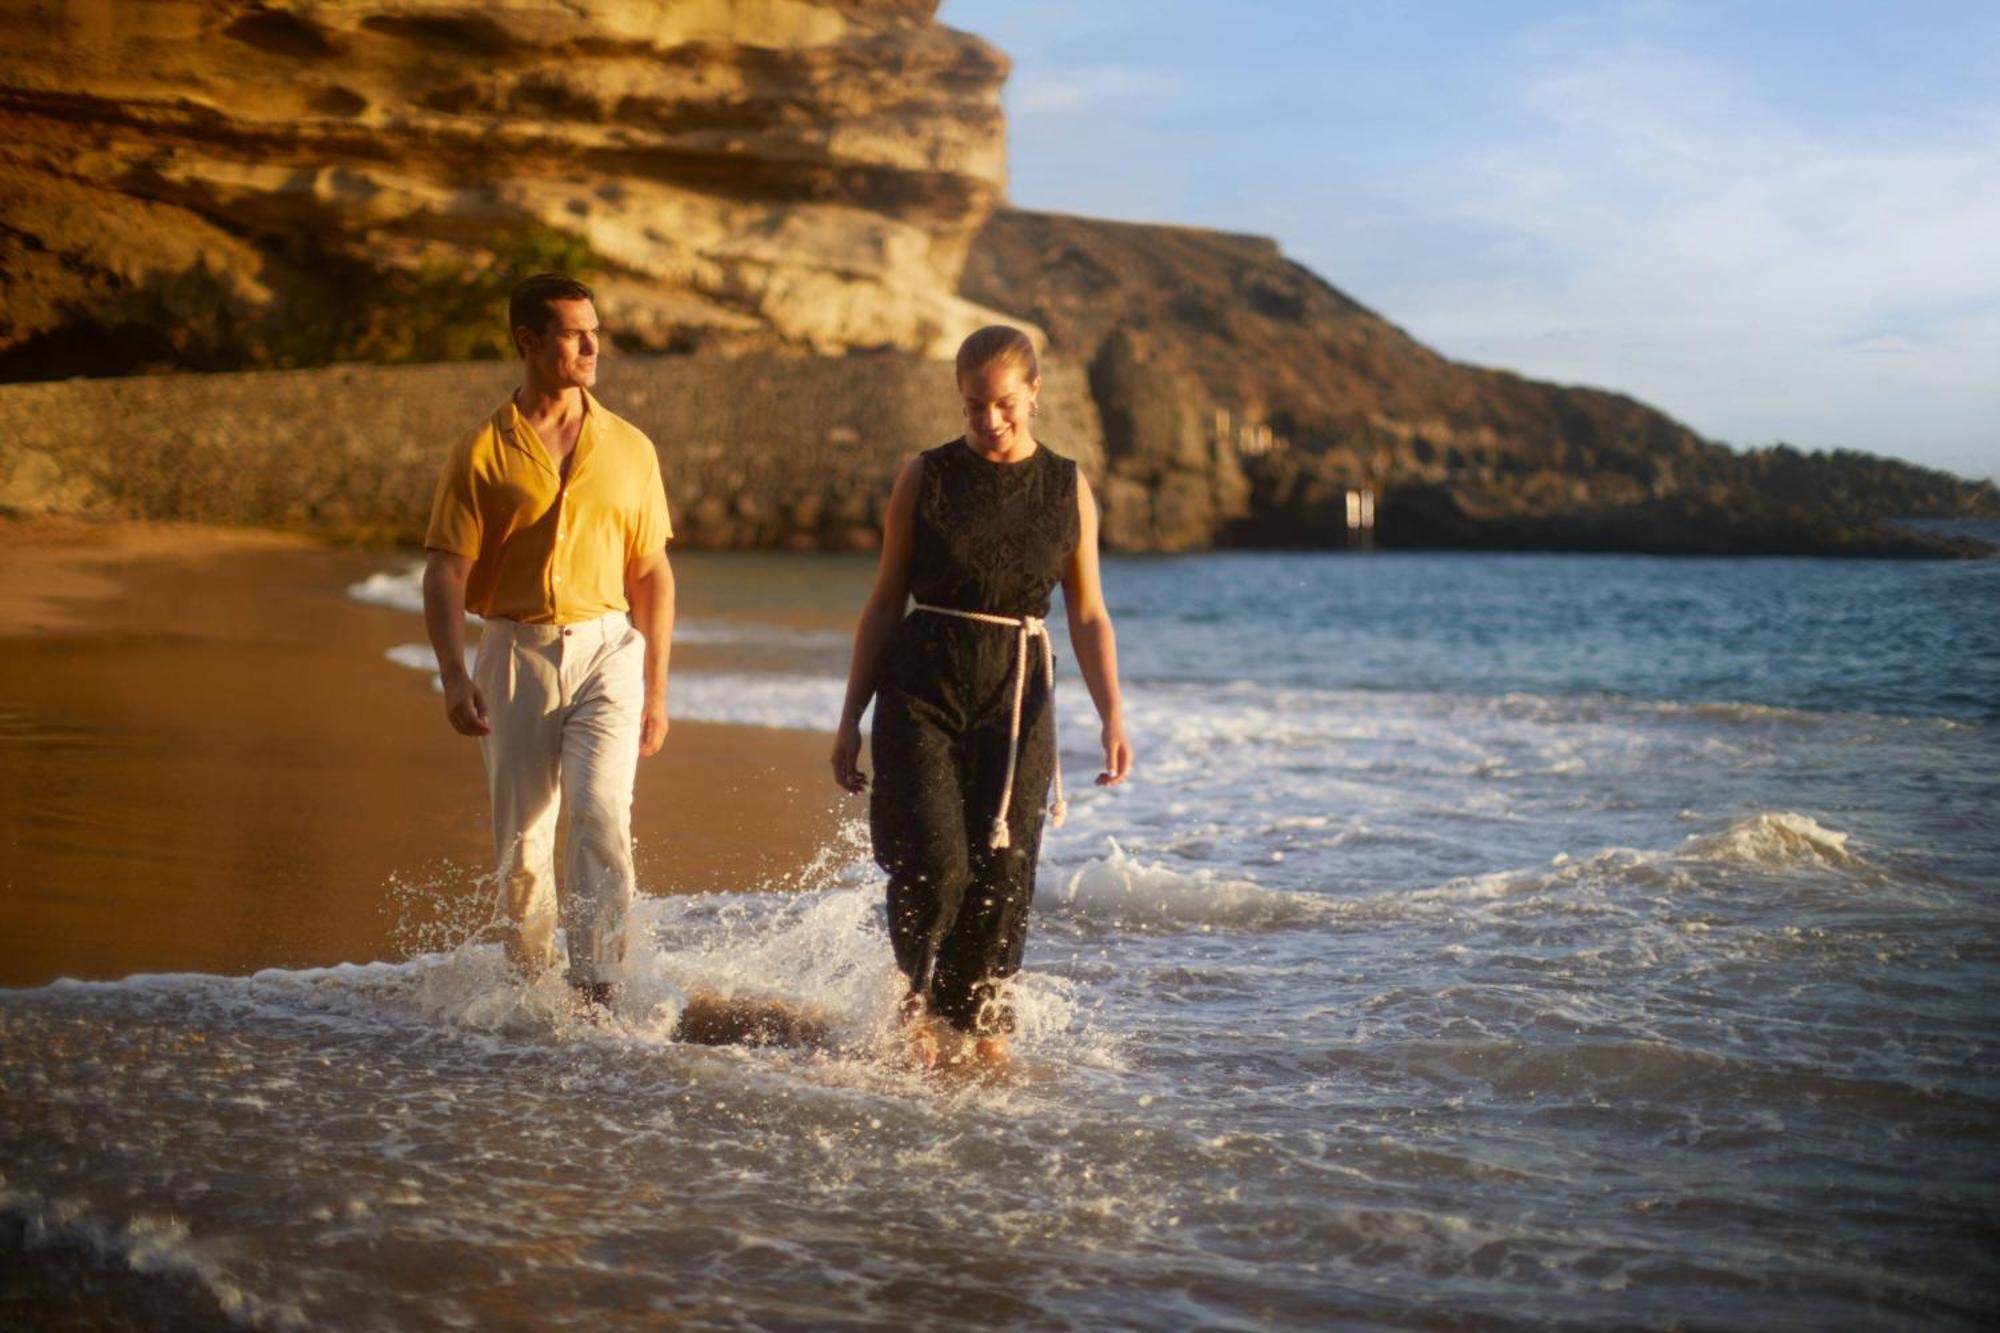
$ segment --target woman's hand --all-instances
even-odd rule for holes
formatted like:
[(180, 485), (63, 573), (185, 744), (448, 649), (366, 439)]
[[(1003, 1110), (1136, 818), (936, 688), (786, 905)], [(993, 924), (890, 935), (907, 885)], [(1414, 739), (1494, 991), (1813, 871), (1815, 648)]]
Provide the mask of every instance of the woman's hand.
[(1105, 769), (1095, 779), (1097, 786), (1115, 786), (1125, 782), (1133, 763), (1133, 753), (1125, 734), (1122, 719), (1114, 717), (1103, 724), (1101, 735), (1105, 756)]
[(858, 722), (844, 720), (837, 732), (831, 756), (831, 764), (835, 783), (848, 793), (859, 793), (866, 790), (868, 779), (859, 766), (861, 739)]
[(1126, 780), (1133, 763), (1133, 754), (1124, 730), (1118, 681), (1115, 635), (1102, 593), (1097, 545), (1098, 523), (1095, 501), (1086, 478), (1079, 472), (1077, 479), (1079, 537), (1063, 578), (1064, 600), (1074, 651), (1102, 724), (1101, 735), (1106, 765), (1096, 779), (1097, 786), (1117, 786)]

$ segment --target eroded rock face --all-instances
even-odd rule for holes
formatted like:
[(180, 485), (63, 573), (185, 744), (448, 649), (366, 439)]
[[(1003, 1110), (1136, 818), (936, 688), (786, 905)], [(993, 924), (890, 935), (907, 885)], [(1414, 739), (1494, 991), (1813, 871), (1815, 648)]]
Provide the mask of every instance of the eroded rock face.
[(99, 358), (114, 356), (106, 335), (165, 340), (154, 363), (175, 364), (177, 330), (216, 322), (254, 326), (261, 314), (308, 321), (316, 309), (361, 298), (369, 270), (476, 267), (503, 237), (532, 229), (585, 241), (598, 258), (600, 311), (629, 347), (720, 350), (885, 348), (947, 356), (963, 333), (992, 316), (956, 294), (967, 245), (1003, 187), (1002, 56), (978, 39), (934, 24), (935, 0), (565, 0), (453, 3), (442, 0), (0, 0), (0, 291), (0, 357), (32, 347), (60, 370), (63, 337), (96, 339)]

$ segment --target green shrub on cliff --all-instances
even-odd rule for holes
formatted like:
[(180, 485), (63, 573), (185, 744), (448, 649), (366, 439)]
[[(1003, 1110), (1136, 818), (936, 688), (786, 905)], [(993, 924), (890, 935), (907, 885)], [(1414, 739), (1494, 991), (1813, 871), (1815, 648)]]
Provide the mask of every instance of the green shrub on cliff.
[(591, 281), (599, 265), (585, 240), (547, 227), (531, 226), (494, 235), (482, 257), (460, 262), (428, 261), (409, 268), (378, 264), (298, 238), (270, 252), (257, 278), (271, 292), (268, 301), (255, 300), (244, 281), (209, 268), (204, 260), (173, 274), (154, 273), (132, 286), (102, 274), (108, 290), (92, 301), (67, 303), (60, 327), (0, 352), (0, 381), (119, 376), (160, 372), (306, 368), (342, 362), (388, 364), (503, 359), (513, 354), (504, 320), (508, 294), (520, 277), (556, 269)]
[(485, 259), (468, 263), (426, 262), (412, 269), (376, 269), (350, 258), (309, 257), (297, 267), (312, 272), (315, 279), (290, 295), (280, 316), (246, 361), (256, 366), (300, 367), (350, 361), (390, 364), (502, 359), (513, 355), (504, 315), (510, 290), (523, 276), (542, 271), (562, 271), (589, 282), (597, 270), (596, 257), (581, 237), (538, 226), (495, 236)]

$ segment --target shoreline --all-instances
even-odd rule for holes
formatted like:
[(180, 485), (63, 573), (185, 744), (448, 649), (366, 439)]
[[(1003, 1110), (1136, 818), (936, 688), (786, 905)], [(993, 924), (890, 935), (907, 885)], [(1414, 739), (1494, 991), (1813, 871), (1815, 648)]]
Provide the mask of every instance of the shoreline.
[[(1341, 550), (1359, 544), (1406, 550), (1942, 558), (1992, 555), (1994, 543), (1912, 528), (1901, 519), (1920, 514), (2000, 520), (2000, 493), (1990, 483), (1888, 460), (1727, 449), (1638, 404), (1461, 369), (1460, 390), (1485, 406), (1484, 424), (1451, 426), (1418, 405), (1434, 391), (1411, 384), (1405, 406), (1362, 423), (1353, 407), (1380, 387), (1330, 348), (1297, 342), (1298, 325), (1284, 320), (1268, 331), (1324, 372), (1338, 402), (1295, 400), (1298, 447), (1274, 435), (1265, 365), (1172, 308), (1156, 308), (1163, 360), (1142, 372), (1089, 292), (1050, 290), (1080, 341), (1051, 354), (1044, 371), (1045, 444), (1078, 460), (1101, 500), (1104, 549), (1134, 554), (1239, 549)], [(507, 362), (478, 361), (177, 373), (0, 384), (0, 514), (173, 520), (272, 529), (362, 543), (421, 542), (442, 447), (438, 421), (481, 421), (513, 386)], [(874, 549), (891, 477), (912, 452), (961, 432), (944, 365), (906, 352), (834, 357), (707, 353), (618, 355), (604, 363), (604, 400), (657, 443), (677, 525), (676, 550), (857, 551)], [(1002, 227), (1029, 268), (1034, 254), (1074, 246), (1117, 269), (1149, 266), (1147, 237), (1173, 244), (1171, 235), (1016, 215)], [(1244, 252), (1215, 270), (1216, 254), (1182, 256), (1220, 309), (1237, 301), (1245, 273), (1292, 285), (1293, 271)], [(1347, 495), (1374, 492), (1372, 539), (1351, 541)], [(1130, 385), (1156, 381), (1152, 407), (1135, 408)], [(1566, 422), (1548, 417), (1551, 391), (1576, 413)], [(362, 400), (373, 404), (366, 422), (347, 409)], [(1119, 369), (1086, 373), (1106, 353)]]
[[(345, 590), (394, 557), (285, 534), (194, 525), (39, 519), (0, 522), (0, 554), (13, 572), (0, 606), (0, 841), (9, 850), (0, 895), (0, 987), (167, 971), (234, 972), (402, 957), (480, 912), (491, 851), (478, 748), (449, 730), (428, 676), (390, 662), (388, 649), (422, 636), (408, 612), (355, 601)], [(675, 721), (663, 753), (642, 763), (634, 809), (641, 894), (770, 887), (803, 870), (853, 812), (821, 777), (826, 739), (819, 734)]]

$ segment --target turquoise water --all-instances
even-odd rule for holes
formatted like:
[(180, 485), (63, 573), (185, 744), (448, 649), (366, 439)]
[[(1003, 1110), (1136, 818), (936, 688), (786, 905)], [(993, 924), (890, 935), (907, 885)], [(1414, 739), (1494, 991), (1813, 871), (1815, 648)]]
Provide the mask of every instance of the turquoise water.
[(1245, 555), (1123, 565), (1116, 576), (1135, 675), (1166, 680), (1241, 680), (1316, 687), (1565, 696), (1605, 693), (1658, 701), (1753, 703), (1782, 708), (2000, 720), (2000, 561), (1907, 563), (1574, 556), (1378, 553), (1346, 561), (1309, 556)]
[[(189, 1285), (240, 1324), (273, 1327), (811, 1327), (1700, 1327), (1978, 1328), (2000, 1319), (2000, 794), (2000, 565), (1377, 553), (1368, 557), (1236, 555), (1108, 562), (1140, 769), (1125, 789), (1092, 789), (1094, 720), (1071, 665), (1060, 690), (1071, 821), (1047, 837), (1022, 994), (1021, 1072), (999, 1083), (913, 1077), (889, 1059), (895, 979), (859, 830), (786, 890), (651, 899), (640, 910), (640, 982), (613, 1028), (580, 1025), (551, 993), (515, 989), (486, 945), (339, 969), (65, 985), (0, 995), (0, 1206), (33, 1242)], [(678, 562), (686, 620), (672, 697), (682, 717), (823, 728), (839, 708), (845, 631), (870, 574), (856, 559), (697, 556)], [(809, 1051), (685, 1048), (669, 1032), (691, 989), (779, 999), (827, 1015), (835, 1044)], [(391, 568), (357, 595), (411, 605), (409, 573)]]

